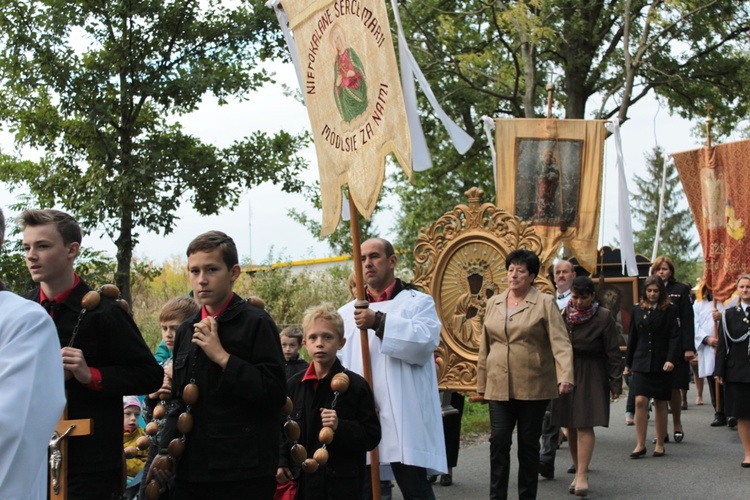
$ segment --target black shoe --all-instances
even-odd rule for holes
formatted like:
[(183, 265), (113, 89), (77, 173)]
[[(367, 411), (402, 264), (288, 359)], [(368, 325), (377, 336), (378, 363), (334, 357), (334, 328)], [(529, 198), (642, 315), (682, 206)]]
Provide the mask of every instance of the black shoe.
[(632, 459), (638, 459), (646, 455), (646, 450), (644, 447), (644, 449), (637, 452), (634, 452), (630, 453), (629, 457)]
[(452, 475), (450, 474), (443, 474), (442, 476), (441, 474), (440, 485), (443, 486), (448, 486), (452, 485)]
[(715, 427), (722, 427), (727, 425), (727, 421), (726, 417), (722, 415), (722, 416), (717, 415), (711, 423), (710, 426)]
[(567, 473), (571, 474), (575, 474), (576, 472), (576, 468), (574, 464), (573, 464), (567, 469)]
[(438, 475), (429, 475), (428, 473), (427, 478), (427, 479), (429, 483), (434, 483), (437, 481)]
[(654, 451), (652, 455), (654, 457), (661, 457), (665, 456), (665, 452), (660, 452)]
[(548, 463), (540, 462), (539, 465), (539, 473), (543, 478), (550, 479), (554, 479), (554, 466)]
[(727, 426), (730, 428), (734, 429), (737, 425), (737, 419), (734, 417), (728, 417), (727, 420)]

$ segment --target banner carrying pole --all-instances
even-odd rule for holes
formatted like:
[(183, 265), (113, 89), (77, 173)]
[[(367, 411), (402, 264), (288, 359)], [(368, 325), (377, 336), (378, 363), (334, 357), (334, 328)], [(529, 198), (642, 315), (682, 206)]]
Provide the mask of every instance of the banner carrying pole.
[[(359, 222), (359, 213), (352, 197), (349, 196), (350, 218), (350, 225), (352, 240), (352, 254), (354, 262), (354, 268), (356, 287), (356, 296), (355, 309), (366, 309), (370, 306), (365, 298), (363, 273), (361, 261), (361, 241)], [(363, 364), (363, 376), (372, 389), (373, 387), (373, 380), (371, 362), (369, 347), (369, 337), (367, 329), (362, 329), (360, 332), (361, 347)], [(370, 453), (372, 493), (374, 500), (381, 500), (379, 465), (379, 453), (376, 446)]]

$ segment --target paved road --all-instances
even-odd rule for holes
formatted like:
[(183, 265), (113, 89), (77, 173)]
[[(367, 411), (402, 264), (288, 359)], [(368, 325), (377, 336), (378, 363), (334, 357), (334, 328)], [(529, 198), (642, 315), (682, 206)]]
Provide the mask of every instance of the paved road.
[[(750, 469), (741, 468), (740, 463), (743, 457), (742, 446), (737, 432), (728, 428), (713, 428), (708, 425), (714, 417), (710, 403), (699, 407), (692, 404), (682, 415), (685, 438), (682, 443), (667, 443), (665, 457), (657, 458), (649, 456), (653, 450), (651, 439), (655, 434), (653, 421), (649, 421), (648, 438), (648, 456), (634, 461), (628, 457), (635, 445), (635, 427), (624, 425), (624, 398), (612, 404), (611, 423), (610, 428), (595, 428), (597, 441), (590, 469), (588, 498), (627, 499), (698, 499), (703, 500), (750, 499)], [(460, 450), (458, 466), (454, 471), (454, 484), (448, 488), (435, 483), (434, 490), (438, 500), (463, 500), (489, 498), (489, 443), (480, 443)], [(539, 500), (575, 498), (566, 491), (574, 476), (565, 472), (572, 462), (566, 444), (557, 453), (555, 478), (551, 480), (540, 478), (538, 496)], [(513, 469), (510, 478), (509, 498), (517, 498), (515, 446), (511, 451)], [(400, 492), (394, 487), (393, 500), (403, 500)], [(696, 398), (693, 385), (687, 396), (691, 402)], [(672, 429), (670, 415), (669, 426), (670, 434)]]

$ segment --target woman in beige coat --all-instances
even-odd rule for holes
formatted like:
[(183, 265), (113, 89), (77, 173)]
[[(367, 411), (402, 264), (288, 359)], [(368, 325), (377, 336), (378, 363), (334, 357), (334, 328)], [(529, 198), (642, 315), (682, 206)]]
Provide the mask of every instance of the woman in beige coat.
[(532, 285), (539, 271), (540, 263), (535, 253), (519, 248), (506, 257), (506, 269), (508, 273), (508, 290), (488, 300), (478, 358), (477, 391), (489, 404), (491, 428), (490, 445), (491, 475), (490, 500), (507, 498), (510, 463), (510, 452), (513, 431), (517, 425), (519, 466), (518, 483), (519, 499), (535, 499), (537, 491), (539, 451), (542, 422), (548, 401), (573, 389), (573, 359), (571, 345), (559, 310), (552, 296), (538, 292)]

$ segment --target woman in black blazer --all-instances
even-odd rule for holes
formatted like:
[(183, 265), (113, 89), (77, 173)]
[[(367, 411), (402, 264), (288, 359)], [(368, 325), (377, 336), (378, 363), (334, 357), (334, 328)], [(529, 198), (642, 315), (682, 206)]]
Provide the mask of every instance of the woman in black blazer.
[(634, 391), (636, 407), (635, 418), (637, 437), (637, 445), (629, 458), (638, 459), (646, 454), (647, 408), (649, 399), (654, 398), (656, 437), (656, 445), (652, 456), (659, 457), (665, 455), (664, 444), (667, 428), (667, 401), (671, 399), (672, 387), (671, 374), (678, 356), (682, 354), (680, 349), (676, 307), (669, 300), (662, 280), (656, 274), (646, 278), (640, 303), (633, 306), (632, 310), (626, 359), (625, 374), (633, 373), (630, 390)]
[(750, 274), (744, 274), (737, 281), (737, 293), (740, 300), (737, 306), (725, 310), (722, 315), (719, 331), (719, 342), (716, 354), (716, 363), (714, 375), (725, 388), (725, 414), (737, 417), (737, 427), (744, 449), (744, 459), (740, 465), (745, 468), (750, 468)]

